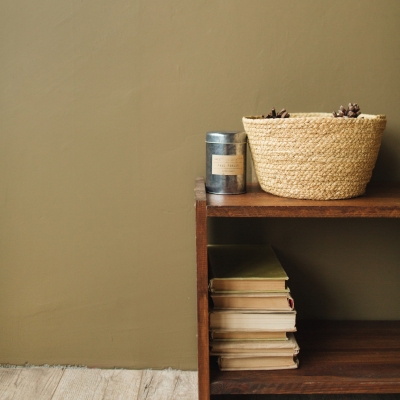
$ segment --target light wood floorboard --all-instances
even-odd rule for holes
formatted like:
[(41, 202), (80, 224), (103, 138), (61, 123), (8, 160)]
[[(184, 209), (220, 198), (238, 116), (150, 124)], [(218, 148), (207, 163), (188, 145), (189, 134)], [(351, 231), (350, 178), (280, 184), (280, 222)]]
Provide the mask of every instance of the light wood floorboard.
[(5, 399), (10, 398), (9, 394), (15, 390), (17, 384), (18, 378), (21, 372), (21, 369), (16, 370), (12, 369), (5, 368), (1, 368), (0, 371), (0, 399)]
[(0, 377), (0, 399), (25, 400), (30, 399), (51, 400), (56, 389), (63, 375), (63, 370), (55, 368), (23, 368), (18, 370), (9, 369), (8, 371), (4, 370), (1, 370)]
[(15, 368), (0, 368), (0, 400), (107, 400), (197, 400), (197, 372), (170, 370), (112, 370), (77, 368), (51, 367), (19, 367)]
[[(186, 400), (191, 398), (195, 399), (197, 398), (197, 380), (195, 381), (196, 385), (193, 385), (193, 380), (190, 380), (190, 376), (194, 374), (185, 374), (180, 371), (173, 371), (165, 370), (163, 371), (143, 371), (138, 400), (175, 400), (182, 399)], [(196, 396), (189, 397), (191, 393), (196, 395)]]
[(176, 383), (172, 397), (169, 399), (178, 400), (198, 400), (198, 376), (197, 372), (180, 373), (177, 378), (177, 383)]

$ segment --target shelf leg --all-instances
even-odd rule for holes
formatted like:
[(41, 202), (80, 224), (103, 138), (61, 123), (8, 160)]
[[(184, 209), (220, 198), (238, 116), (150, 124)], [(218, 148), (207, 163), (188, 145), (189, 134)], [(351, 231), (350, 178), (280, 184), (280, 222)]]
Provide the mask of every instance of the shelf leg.
[(196, 198), (196, 250), (197, 272), (197, 308), (198, 330), (198, 396), (199, 400), (210, 400), (210, 377), (209, 368), (210, 364), (209, 357), (209, 329), (208, 300), (208, 272), (207, 249), (207, 221), (205, 191), (204, 196), (200, 196), (200, 198)]

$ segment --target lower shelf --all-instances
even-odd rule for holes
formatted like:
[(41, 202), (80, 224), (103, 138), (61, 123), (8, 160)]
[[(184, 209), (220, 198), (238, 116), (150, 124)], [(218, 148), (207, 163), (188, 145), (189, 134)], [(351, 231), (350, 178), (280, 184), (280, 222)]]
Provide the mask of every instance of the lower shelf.
[(323, 394), (378, 393), (400, 393), (400, 321), (298, 321), (298, 331), (295, 335), (300, 347), (299, 359), (300, 363), (299, 369), (291, 370), (265, 371), (243, 371), (225, 372), (219, 371), (215, 360), (211, 359), (210, 384), (211, 394)]

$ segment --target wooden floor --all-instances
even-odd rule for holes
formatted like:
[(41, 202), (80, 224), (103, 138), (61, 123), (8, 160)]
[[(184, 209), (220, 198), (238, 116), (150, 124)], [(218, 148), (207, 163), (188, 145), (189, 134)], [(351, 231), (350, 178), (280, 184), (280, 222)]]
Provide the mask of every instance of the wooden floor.
[(112, 370), (77, 368), (49, 367), (18, 367), (16, 368), (0, 368), (0, 399), (25, 400), (137, 400), (197, 400), (197, 371), (155, 370)]
[[(49, 367), (30, 367), (4, 368), (0, 367), (0, 400), (121, 400), (198, 400), (198, 385), (197, 371), (192, 372), (171, 370), (112, 370), (77, 368)], [(398, 394), (387, 395), (250, 395), (229, 395), (211, 396), (211, 400), (330, 400), (396, 400), (400, 398)]]

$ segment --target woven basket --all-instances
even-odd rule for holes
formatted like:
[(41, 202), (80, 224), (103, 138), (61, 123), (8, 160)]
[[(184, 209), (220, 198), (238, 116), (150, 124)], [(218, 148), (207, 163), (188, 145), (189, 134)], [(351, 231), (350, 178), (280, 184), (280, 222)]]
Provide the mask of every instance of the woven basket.
[(371, 177), (381, 143), (381, 138), (386, 125), (386, 117), (382, 115), (371, 115), (363, 114), (357, 118), (334, 118), (331, 114), (321, 113), (297, 113), (283, 119), (267, 119), (256, 117), (243, 117), (243, 125), (247, 135), (257, 177), (263, 190), (276, 195), (289, 198), (323, 200), (352, 198), (363, 194)]

